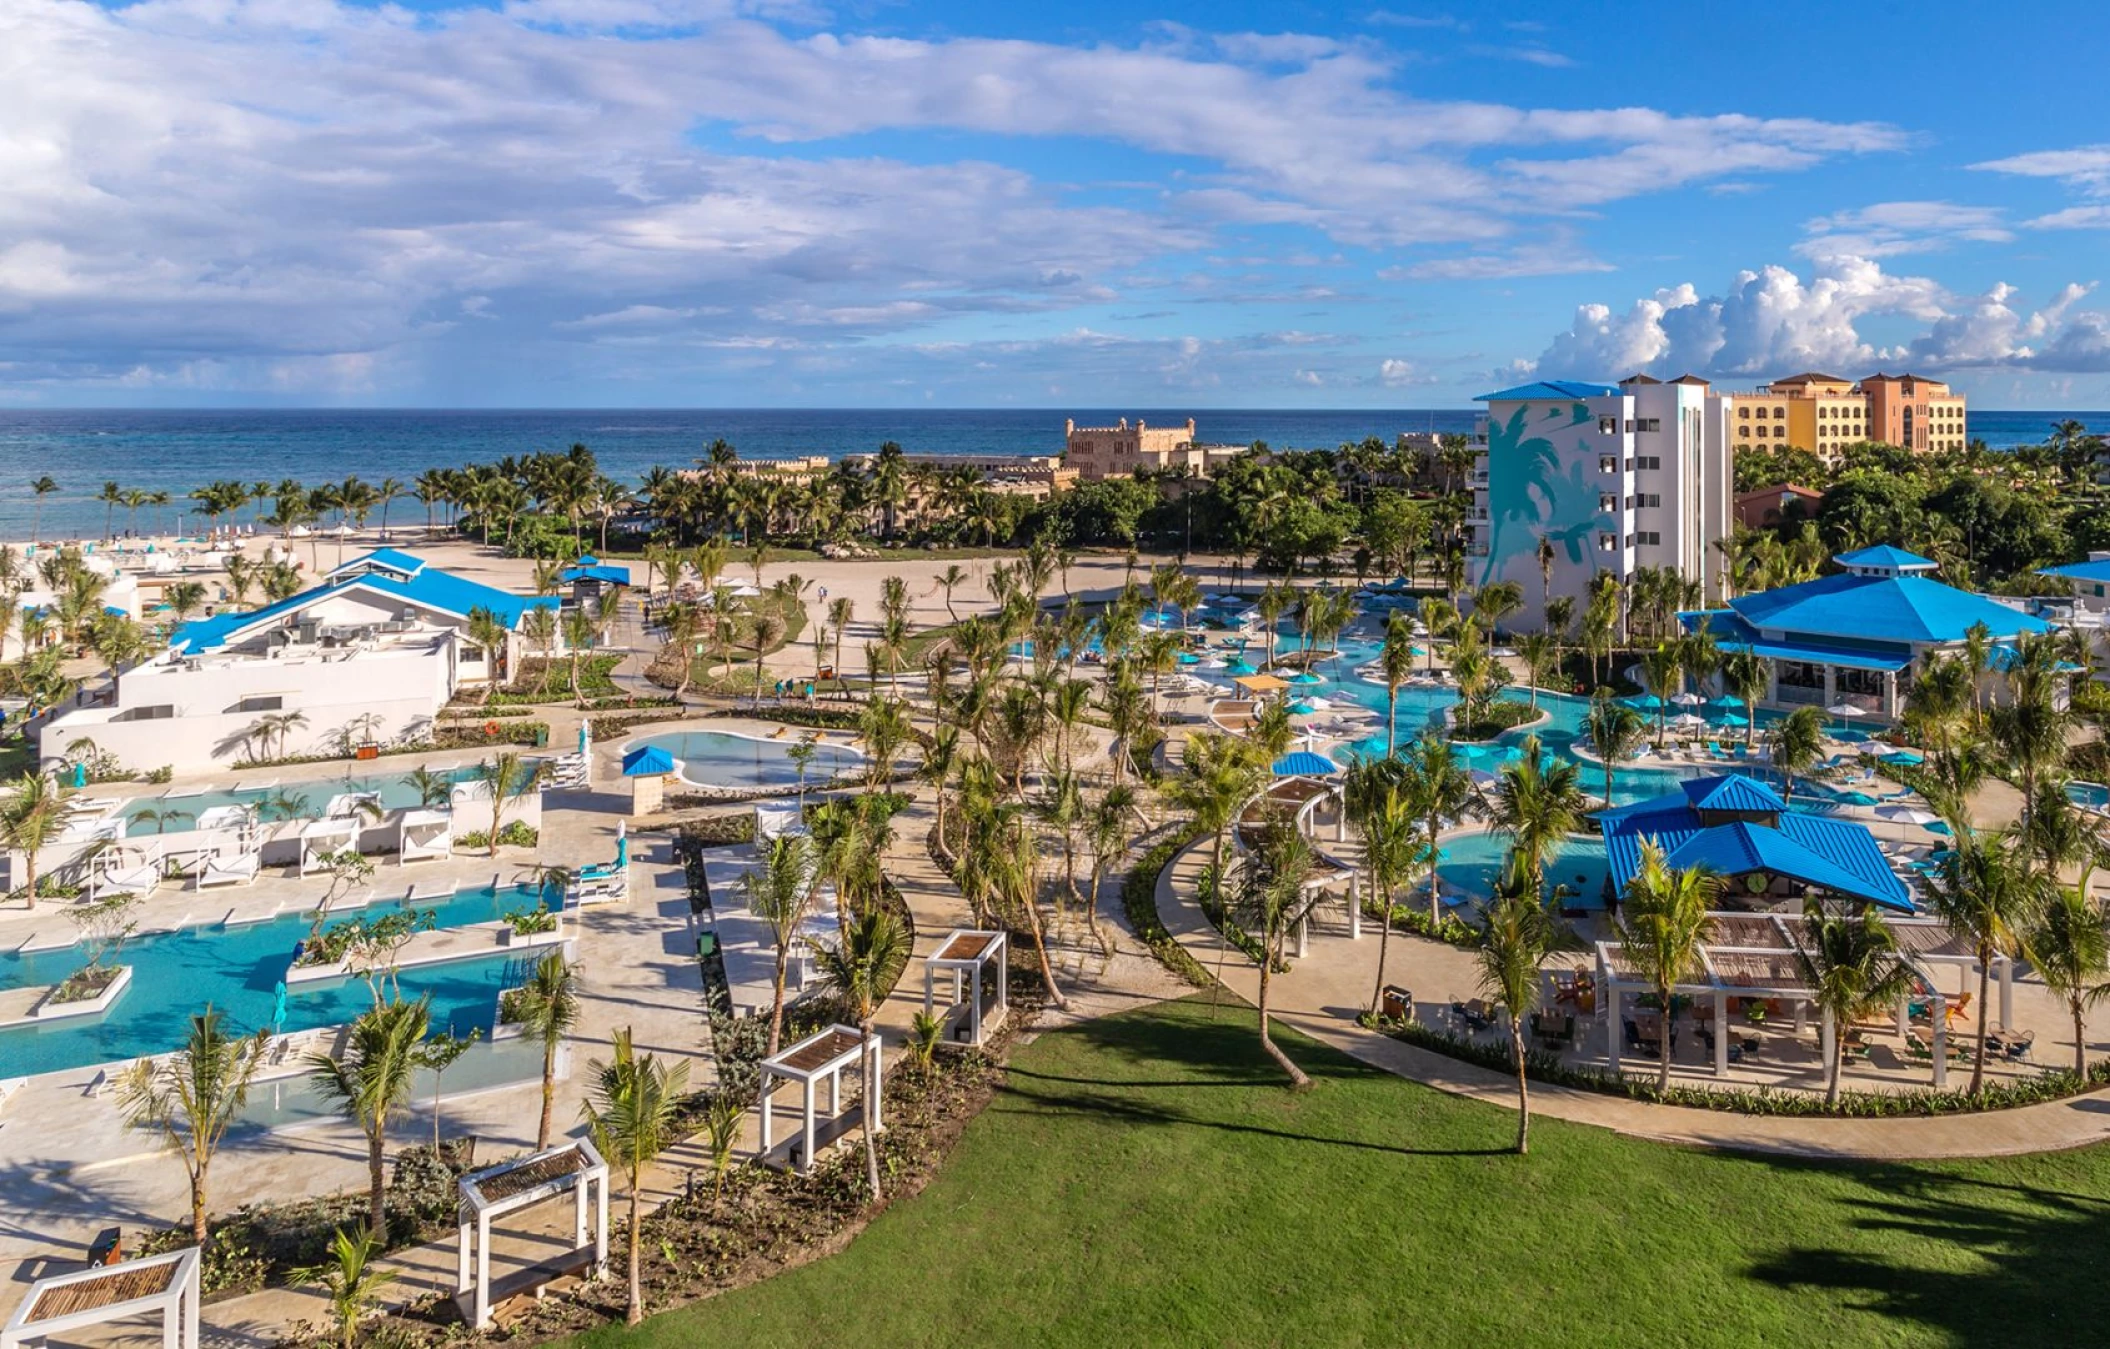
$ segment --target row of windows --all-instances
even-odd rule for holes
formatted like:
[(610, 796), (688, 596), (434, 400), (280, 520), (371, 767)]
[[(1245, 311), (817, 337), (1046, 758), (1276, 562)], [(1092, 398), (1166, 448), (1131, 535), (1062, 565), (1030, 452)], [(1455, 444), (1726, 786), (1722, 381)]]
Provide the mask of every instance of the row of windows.
[[(1739, 418), (1748, 420), (1754, 417), (1754, 409), (1747, 405), (1738, 407)], [(1773, 406), (1771, 414), (1774, 419), (1785, 419), (1787, 410), (1781, 406)], [(1755, 410), (1756, 418), (1764, 419), (1767, 411), (1762, 407)]]
[[(1661, 469), (1661, 457), (1656, 455), (1630, 456), (1625, 460), (1625, 469), (1630, 472), (1635, 471), (1656, 471)], [(1620, 472), (1621, 462), (1618, 456), (1602, 455), (1599, 462), (1599, 471), (1603, 474), (1610, 474)]]
[[(1637, 531), (1626, 536), (1626, 547), (1647, 546), (1660, 546), (1660, 533), (1652, 531)], [(1601, 552), (1617, 552), (1620, 547), (1620, 538), (1616, 533), (1603, 532), (1598, 535), (1598, 545)]]

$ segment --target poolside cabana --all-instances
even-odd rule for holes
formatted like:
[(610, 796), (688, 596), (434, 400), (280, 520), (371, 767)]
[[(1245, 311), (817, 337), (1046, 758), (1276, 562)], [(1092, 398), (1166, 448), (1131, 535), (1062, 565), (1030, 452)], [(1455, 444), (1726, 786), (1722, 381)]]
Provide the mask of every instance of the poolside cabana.
[[(1232, 836), (1241, 856), (1253, 849), (1262, 831), (1272, 821), (1287, 818), (1300, 833), (1317, 843), (1318, 815), (1330, 803), (1334, 809), (1334, 842), (1344, 842), (1346, 821), (1339, 784), (1310, 777), (1290, 777), (1276, 780), (1241, 807)], [(1362, 915), (1354, 884), (1360, 870), (1318, 846), (1314, 848), (1312, 873), (1301, 883), (1305, 891), (1341, 889), (1351, 939), (1360, 939)], [(1310, 911), (1298, 923), (1295, 955), (1301, 958), (1308, 953)]]
[[(596, 1279), (606, 1273), (608, 1247), (608, 1167), (589, 1140), (583, 1139), (463, 1175), (458, 1181), (458, 1251), (455, 1299), (466, 1323), (477, 1330), (489, 1327), (493, 1303), (535, 1289), (557, 1277), (589, 1270)], [(490, 1235), (494, 1219), (569, 1194), (575, 1210), (572, 1248), (492, 1280), (490, 1270)], [(589, 1205), (594, 1213), (589, 1241)]]
[(1280, 693), (1290, 687), (1287, 681), (1280, 677), (1265, 672), (1237, 676), (1233, 681), (1235, 685), (1258, 698), (1264, 698), (1269, 695)]
[(88, 884), (88, 898), (95, 900), (114, 895), (144, 896), (152, 893), (166, 876), (168, 863), (158, 844), (142, 845), (115, 842), (96, 855), (91, 862)]
[(0, 1333), (0, 1349), (44, 1345), (50, 1337), (93, 1326), (106, 1326), (135, 1317), (157, 1315), (162, 1319), (162, 1349), (199, 1349), (200, 1249), (191, 1248), (37, 1280)]
[[(987, 1030), (1001, 1024), (1008, 1010), (1008, 936), (1001, 931), (954, 929), (925, 963), (924, 1015), (934, 1015), (936, 980), (941, 973), (952, 974), (952, 1004), (946, 1010), (947, 1018), (964, 1007), (964, 1015), (952, 1033), (975, 1047), (982, 1044)], [(994, 970), (993, 1002), (988, 1004), (985, 1016), (985, 970)]]
[(832, 1137), (845, 1130), (849, 1121), (841, 1105), (841, 1075), (844, 1069), (858, 1064), (863, 1083), (869, 1127), (876, 1132), (881, 1129), (881, 1100), (883, 1076), (881, 1043), (876, 1035), (867, 1043), (857, 1029), (836, 1023), (796, 1042), (760, 1064), (760, 1157), (766, 1161), (775, 1150), (772, 1094), (776, 1080), (796, 1081), (801, 1085), (803, 1126), (798, 1138), (786, 1142), (787, 1149), (802, 1158), (793, 1165), (801, 1174), (812, 1169), (817, 1142), (816, 1087), (825, 1078), (829, 1087), (829, 1126)]
[(398, 821), (398, 862), (405, 865), (419, 861), (444, 859), (451, 856), (453, 847), (453, 817), (450, 811), (426, 808), (414, 808), (405, 811)]
[(355, 846), (364, 823), (355, 817), (334, 816), (306, 821), (299, 831), (299, 847), (298, 874), (304, 876), (323, 868), (327, 858), (336, 853)]

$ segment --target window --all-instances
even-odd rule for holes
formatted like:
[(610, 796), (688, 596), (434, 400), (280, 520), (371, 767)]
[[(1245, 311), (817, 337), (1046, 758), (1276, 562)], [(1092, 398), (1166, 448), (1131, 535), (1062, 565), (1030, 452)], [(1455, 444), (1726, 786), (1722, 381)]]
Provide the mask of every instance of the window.
[(1657, 546), (1660, 542), (1660, 534), (1656, 532), (1637, 532), (1630, 535), (1628, 539), (1629, 546)]
[(1599, 461), (1599, 472), (1605, 474), (1615, 473), (1619, 471), (1619, 461), (1616, 456), (1608, 455), (1602, 455)]
[(1660, 470), (1661, 464), (1660, 456), (1638, 456), (1637, 465), (1641, 470), (1648, 471)]
[(1608, 513), (1618, 510), (1619, 502), (1617, 495), (1612, 493), (1601, 493), (1599, 499), (1599, 512)]
[(248, 713), (275, 712), (284, 708), (284, 699), (282, 695), (252, 695), (242, 699), (228, 709), (229, 713), (237, 714)]
[(1740, 418), (1748, 420), (1751, 416), (1751, 410), (1749, 406), (1739, 406), (1738, 411)]
[(1613, 552), (1618, 550), (1618, 539), (1616, 535), (1609, 533), (1600, 533), (1598, 537), (1600, 551), (1607, 552)]
[(1643, 432), (1660, 432), (1660, 418), (1647, 418), (1640, 420), (1638, 429)]
[(1661, 494), (1649, 493), (1640, 495), (1638, 503), (1642, 508), (1656, 508), (1661, 506)]
[(1786, 414), (1784, 406), (1775, 406), (1772, 411), (1772, 415), (1775, 420), (1784, 419)]
[(1600, 434), (1618, 434), (1620, 427), (1620, 419), (1614, 416), (1601, 416), (1599, 420), (1599, 428)]

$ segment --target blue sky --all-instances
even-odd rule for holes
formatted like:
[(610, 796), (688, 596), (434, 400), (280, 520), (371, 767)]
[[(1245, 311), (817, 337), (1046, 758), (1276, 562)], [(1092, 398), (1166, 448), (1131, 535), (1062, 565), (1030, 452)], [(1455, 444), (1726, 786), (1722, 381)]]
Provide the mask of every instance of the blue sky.
[(375, 5), (344, 0), (17, 0), (0, 9), (0, 66), (16, 96), (0, 149), (0, 402), (22, 405), (1452, 406), (1513, 377), (1701, 373), (1735, 386), (1812, 367), (1849, 375), (1904, 367), (1949, 378), (1985, 407), (2110, 407), (2110, 132), (2073, 76), (2110, 56), (2096, 5), (2031, 5), (2026, 29), (1962, 5), (1798, 6), (1698, 17), (1691, 6), (1033, 5), (725, 0), (498, 0)]

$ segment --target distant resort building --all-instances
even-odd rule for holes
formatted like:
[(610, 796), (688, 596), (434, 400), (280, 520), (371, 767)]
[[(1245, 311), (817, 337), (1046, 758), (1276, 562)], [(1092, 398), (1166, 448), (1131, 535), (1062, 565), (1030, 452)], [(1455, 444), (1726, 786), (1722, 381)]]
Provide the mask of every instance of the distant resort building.
[(2110, 614), (2110, 551), (2093, 550), (2085, 561), (2042, 569), (2039, 574), (2069, 582), (2072, 587), (2075, 616), (2089, 615), (2084, 621), (2099, 626), (2106, 614)]
[(1213, 468), (1247, 451), (1245, 446), (1207, 445), (1196, 441), (1196, 422), (1190, 417), (1183, 425), (1152, 427), (1140, 419), (1132, 423), (1124, 417), (1113, 427), (1081, 427), (1066, 419), (1064, 464), (1075, 470), (1083, 483), (1183, 467), (1196, 476), (1207, 476)]
[(1719, 395), (1732, 414), (1729, 419), (1732, 449), (1803, 449), (1835, 463), (1845, 446), (1864, 441), (1882, 442), (1922, 452), (1963, 450), (1966, 442), (1966, 402), (1945, 383), (1910, 374), (1892, 376), (1879, 372), (1857, 381), (1809, 371), (1769, 382), (1750, 392), (1725, 392)]
[[(237, 761), (253, 750), (262, 719), (299, 714), (270, 744), (273, 757), (342, 751), (345, 741), (385, 743), (426, 734), (458, 687), (502, 676), (520, 652), (522, 619), (533, 609), (558, 607), (557, 598), (521, 596), (441, 571), (413, 554), (383, 548), (340, 565), (309, 590), (254, 611), (218, 614), (176, 627), (167, 650), (47, 717), (38, 729), (40, 753), (49, 758), (84, 736), (127, 765), (197, 771)], [(507, 635), (504, 650), (488, 651), (468, 635), (476, 611), (489, 611)]]
[(1600, 813), (1600, 830), (1606, 849), (1610, 893), (1623, 895), (1641, 867), (1643, 843), (1662, 848), (1666, 865), (1679, 870), (1702, 866), (1722, 879), (1721, 904), (1727, 908), (1798, 908), (1811, 891), (1856, 910), (1865, 903), (1908, 914), (1915, 910), (1910, 894), (1866, 825), (1848, 820), (1793, 811), (1772, 786), (1751, 777), (1734, 774), (1684, 781), (1673, 793)]
[(2048, 632), (2052, 625), (2017, 608), (1935, 581), (1936, 562), (1895, 547), (1879, 546), (1842, 554), (1833, 559), (1844, 571), (1811, 581), (1732, 599), (1725, 608), (1680, 614), (1686, 629), (1711, 633), (1720, 649), (1747, 647), (1771, 662), (1772, 678), (1764, 703), (1776, 707), (1849, 705), (1889, 720), (1898, 716), (1916, 668), (1930, 654), (1960, 651), (1971, 629), (1983, 623), (1997, 649), (2010, 649), (2016, 637)]
[(1738, 526), (1748, 529), (1766, 529), (1805, 520), (1814, 520), (1824, 499), (1824, 492), (1793, 484), (1783, 484), (1737, 494), (1734, 500), (1733, 515)]
[(1546, 380), (1479, 396), (1488, 408), (1479, 434), (1485, 453), (1473, 476), (1469, 576), (1475, 585), (1514, 580), (1535, 603), (1541, 590), (1540, 540), (1553, 545), (1551, 594), (1582, 600), (1601, 572), (1625, 582), (1645, 568), (1669, 568), (1720, 593), (1724, 561), (1712, 544), (1730, 533), (1733, 478), (1721, 400), (1710, 399), (1708, 382), (1687, 375), (1668, 383), (1638, 374), (1618, 385)]

